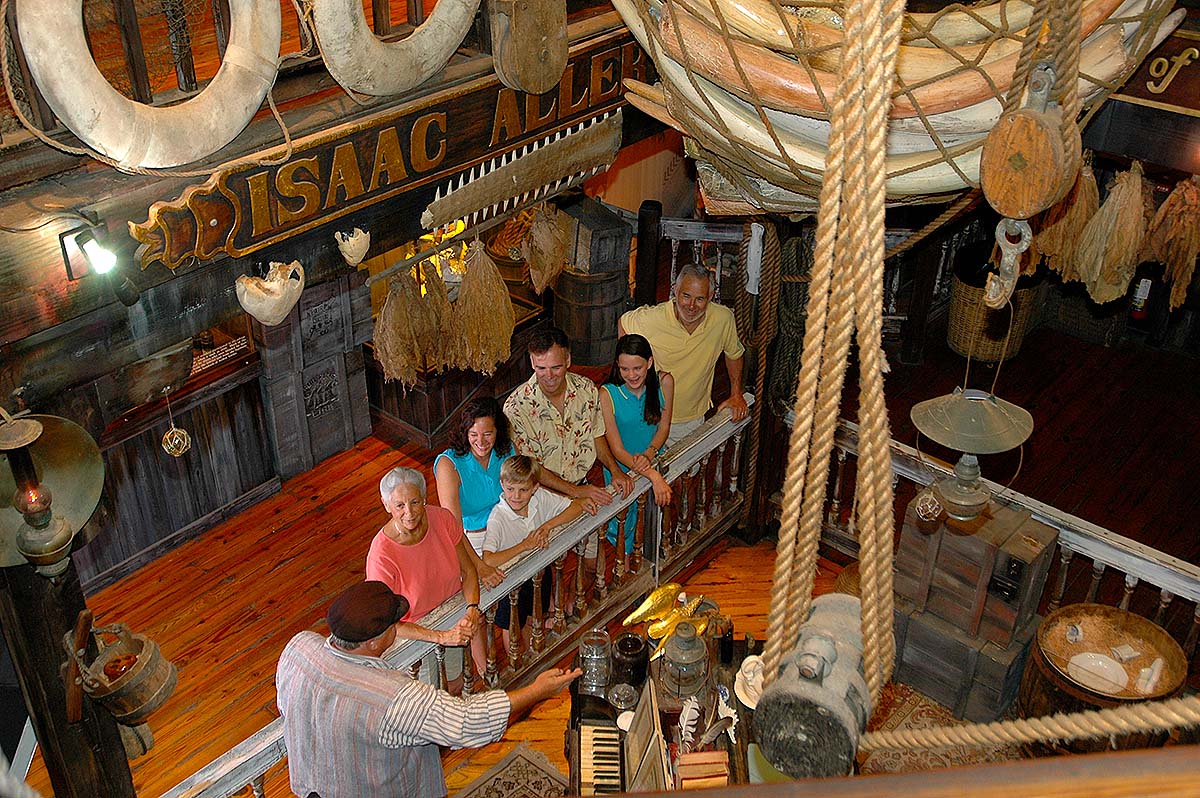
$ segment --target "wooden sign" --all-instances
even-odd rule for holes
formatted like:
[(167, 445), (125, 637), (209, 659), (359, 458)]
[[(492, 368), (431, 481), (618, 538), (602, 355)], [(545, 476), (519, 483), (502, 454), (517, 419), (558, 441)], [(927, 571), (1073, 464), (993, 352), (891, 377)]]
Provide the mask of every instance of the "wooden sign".
[[(492, 74), (297, 140), (291, 157), (281, 164), (239, 163), (215, 173), (202, 184), (188, 187), (177, 200), (152, 204), (146, 223), (130, 223), (130, 234), (141, 243), (137, 253), (143, 268), (158, 261), (172, 269), (192, 258), (241, 257), (381, 201), (446, 178), (466, 174), (486, 160), (515, 150), (623, 105), (622, 79), (630, 77), (643, 81), (652, 80), (652, 63), (627, 30), (619, 29), (575, 45), (557, 89), (541, 95), (524, 94), (502, 86)], [(283, 155), (283, 147), (258, 154), (257, 162)]]
[[(1178, 29), (1150, 53), (1119, 93), (1112, 94), (1111, 99), (1165, 110), (1194, 117), (1200, 117), (1200, 30)], [(1200, 20), (1195, 11), (1191, 11), (1185, 24)]]

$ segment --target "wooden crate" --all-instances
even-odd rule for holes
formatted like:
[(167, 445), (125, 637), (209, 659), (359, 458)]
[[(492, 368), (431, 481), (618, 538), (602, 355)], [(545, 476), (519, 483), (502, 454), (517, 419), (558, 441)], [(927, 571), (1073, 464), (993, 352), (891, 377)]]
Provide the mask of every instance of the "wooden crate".
[(588, 197), (582, 197), (560, 204), (558, 208), (572, 218), (568, 243), (568, 267), (579, 273), (628, 272), (632, 237), (632, 227), (617, 215), (597, 201)]
[(906, 513), (895, 561), (895, 592), (914, 603), (917, 612), (930, 612), (973, 636), (1007, 648), (1018, 629), (1023, 629), (1033, 617), (1046, 580), (1058, 531), (1033, 519), (1030, 514), (993, 503), (977, 518), (965, 523), (951, 519), (932, 525), (919, 520), (911, 503)]
[(1039, 619), (1035, 617), (1016, 633), (1013, 645), (1004, 646), (969, 635), (954, 625), (928, 612), (917, 611), (911, 602), (898, 597), (895, 612), (895, 630), (897, 649), (897, 661), (894, 676), (895, 681), (909, 685), (931, 699), (951, 710), (954, 716), (977, 722), (990, 722), (1001, 717), (1016, 697), (1031, 641)]

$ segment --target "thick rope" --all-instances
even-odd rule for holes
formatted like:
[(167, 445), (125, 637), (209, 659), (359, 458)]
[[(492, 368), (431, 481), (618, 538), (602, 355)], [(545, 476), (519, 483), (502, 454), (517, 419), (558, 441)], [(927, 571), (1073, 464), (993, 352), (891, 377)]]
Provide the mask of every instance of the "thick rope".
[[(884, 139), (902, 20), (903, 0), (890, 0), (885, 15), (882, 0), (859, 0), (846, 8), (842, 76), (833, 103), (829, 146), (821, 195), (804, 345), (785, 483), (783, 514), (768, 624), (764, 674), (768, 684), (777, 675), (784, 651), (792, 645), (811, 603), (827, 476), (855, 316), (853, 301), (859, 305), (859, 347), (864, 353), (863, 370), (881, 369), (882, 353), (880, 348), (884, 189)], [(884, 454), (883, 465), (890, 470), (886, 418), (880, 373), (864, 382), (864, 392), (879, 392), (877, 397), (859, 400), (866, 408), (864, 435), (885, 433), (874, 446)], [(879, 491), (872, 489), (860, 518), (885, 519), (886, 530), (874, 530), (867, 538), (887, 536), (887, 556), (890, 560), (891, 521), (879, 506)], [(867, 657), (868, 683), (877, 699), (889, 674), (891, 657)], [(864, 612), (864, 637), (886, 652), (888, 645), (879, 639), (878, 612)], [(864, 447), (868, 471), (875, 455)], [(890, 638), (891, 613), (888, 601), (887, 634)], [(890, 477), (884, 477), (884, 490), (890, 493)]]
[(982, 724), (865, 733), (859, 744), (860, 749), (866, 751), (889, 749), (927, 749), (1006, 744), (1018, 744), (1049, 740), (1062, 740), (1106, 736), (1152, 730), (1165, 731), (1175, 727), (1200, 725), (1200, 695), (1162, 701), (1137, 703), (1107, 709)]

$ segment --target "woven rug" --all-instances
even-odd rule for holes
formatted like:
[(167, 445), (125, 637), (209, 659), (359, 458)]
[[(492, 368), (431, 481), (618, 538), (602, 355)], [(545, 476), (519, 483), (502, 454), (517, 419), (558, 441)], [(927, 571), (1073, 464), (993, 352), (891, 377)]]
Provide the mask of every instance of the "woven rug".
[[(907, 772), (1021, 759), (1022, 755), (1017, 747), (1002, 746), (960, 747), (938, 750), (881, 750), (859, 755), (859, 774)], [(890, 682), (885, 688), (878, 708), (868, 725), (868, 731), (927, 728), (949, 725), (961, 725), (967, 722), (954, 718), (949, 710), (933, 702), (909, 686)]]
[(530, 748), (523, 742), (518, 745), (502, 760), (474, 781), (454, 794), (454, 798), (550, 798), (565, 795), (569, 782), (554, 765), (541, 753)]

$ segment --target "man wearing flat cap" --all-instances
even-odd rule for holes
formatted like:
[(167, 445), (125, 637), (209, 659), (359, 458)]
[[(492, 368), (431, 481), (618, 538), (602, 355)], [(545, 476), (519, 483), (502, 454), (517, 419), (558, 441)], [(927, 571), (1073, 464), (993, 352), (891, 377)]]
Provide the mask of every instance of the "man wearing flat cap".
[(396, 640), (395, 623), (407, 613), (408, 602), (381, 582), (367, 581), (348, 588), (335, 599), (326, 616), (332, 634), (324, 639), (309, 630), (295, 635), (282, 652), (276, 672), (277, 700), (282, 717), (292, 792), (304, 798), (366, 798), (370, 796), (441, 797), (447, 795), (438, 746), (477, 747), (501, 739), (510, 719), (556, 693), (581, 673), (577, 671), (546, 670), (531, 685), (510, 691), (495, 690), (460, 699), (414, 679), (405, 671), (393, 669), (380, 657)]

